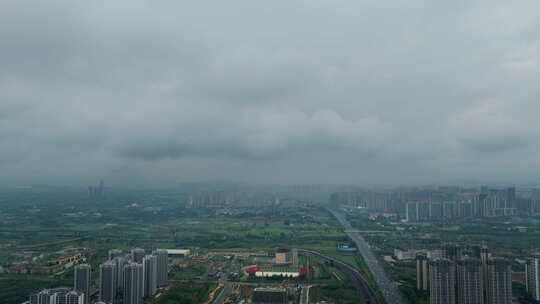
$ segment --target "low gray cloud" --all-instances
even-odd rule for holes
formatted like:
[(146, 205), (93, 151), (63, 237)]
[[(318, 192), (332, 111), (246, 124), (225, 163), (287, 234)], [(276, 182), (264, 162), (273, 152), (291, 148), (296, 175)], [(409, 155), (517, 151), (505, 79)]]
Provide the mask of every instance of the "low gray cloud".
[(43, 1), (1, 1), (0, 7), (0, 182), (11, 184), (42, 182), (84, 184), (103, 176), (113, 184), (171, 184), (179, 181), (224, 179), (279, 183), (424, 183), (454, 181), (459, 178), (537, 180), (540, 162), (535, 152), (540, 146), (538, 126), (540, 66), (540, 4), (534, 0), (509, 4), (505, 1), (456, 1), (449, 3), (426, 1), (384, 3), (380, 1), (274, 1), (262, 4), (251, 1), (196, 3), (185, 1), (89, 1), (81, 4), (63, 0)]

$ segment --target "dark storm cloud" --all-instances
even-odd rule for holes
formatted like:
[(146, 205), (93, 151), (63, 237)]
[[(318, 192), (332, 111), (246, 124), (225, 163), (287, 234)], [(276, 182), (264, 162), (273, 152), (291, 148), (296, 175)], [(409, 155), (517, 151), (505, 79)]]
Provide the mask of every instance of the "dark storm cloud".
[(536, 0), (511, 3), (504, 1), (402, 1), (385, 3), (380, 1), (275, 1), (269, 2), (241, 1), (206, 3), (178, 1), (7, 1), (0, 2), (0, 177), (3, 182), (27, 183), (44, 181), (77, 183), (104, 177), (114, 183), (164, 183), (194, 179), (237, 179), (263, 182), (408, 183), (452, 180), (466, 175), (489, 179), (495, 174), (508, 178), (537, 179), (540, 160), (535, 152), (540, 146), (538, 120), (540, 88), (540, 5)]

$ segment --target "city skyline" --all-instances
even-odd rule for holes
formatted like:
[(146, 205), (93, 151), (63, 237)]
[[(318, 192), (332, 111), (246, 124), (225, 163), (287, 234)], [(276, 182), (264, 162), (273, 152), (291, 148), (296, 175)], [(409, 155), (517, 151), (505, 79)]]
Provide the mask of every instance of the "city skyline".
[(214, 2), (125, 0), (108, 1), (30, 0), (2, 0), (0, 8), (0, 302), (31, 304), (140, 304), (144, 303), (269, 304), (395, 304), (530, 304), (540, 301), (540, 84), (540, 0), (417, 1), (218, 1)]

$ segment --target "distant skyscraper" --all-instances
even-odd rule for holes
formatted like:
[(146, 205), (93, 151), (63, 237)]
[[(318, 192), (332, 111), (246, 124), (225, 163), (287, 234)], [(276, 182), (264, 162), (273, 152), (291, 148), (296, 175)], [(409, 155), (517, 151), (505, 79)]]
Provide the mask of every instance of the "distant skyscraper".
[(417, 210), (417, 202), (408, 202), (406, 205), (406, 218), (408, 222), (414, 222), (418, 221)]
[(104, 264), (100, 265), (99, 298), (101, 301), (106, 302), (113, 303), (115, 299), (115, 296), (117, 292), (117, 274), (116, 263), (113, 261), (109, 261)]
[(417, 217), (419, 221), (425, 221), (429, 219), (429, 206), (428, 202), (422, 201), (423, 202), (418, 202), (417, 207)]
[(508, 203), (507, 208), (512, 208), (514, 203), (515, 203), (516, 199), (516, 189), (515, 187), (511, 187), (507, 189), (507, 199)]
[(84, 293), (84, 304), (89, 304), (90, 277), (91, 269), (90, 265), (86, 264), (82, 264), (75, 266), (74, 275), (74, 290), (79, 292)]
[(473, 213), (473, 204), (469, 202), (460, 202), (459, 205), (459, 216), (462, 217), (472, 217)]
[(430, 304), (455, 304), (456, 302), (455, 288), (456, 276), (456, 267), (453, 261), (445, 259), (430, 261), (429, 266), (429, 272)]
[(477, 259), (467, 258), (457, 262), (457, 282), (458, 304), (480, 304), (484, 303), (484, 286), (481, 261)]
[(144, 291), (144, 297), (150, 297), (156, 294), (157, 284), (157, 256), (153, 255), (146, 255), (143, 259), (143, 269)]
[(153, 252), (153, 253), (157, 258), (157, 286), (160, 287), (166, 287), (168, 284), (168, 254), (167, 250), (163, 249), (158, 249)]
[(104, 181), (102, 180), (100, 180), (99, 189), (99, 193), (100, 195), (104, 195)]
[(448, 218), (448, 219), (455, 218), (458, 212), (457, 202), (453, 201), (446, 201), (442, 203), (443, 213), (443, 217)]
[(89, 186), (88, 188), (88, 192), (89, 196), (94, 197), (100, 196), (104, 196), (105, 192), (104, 180), (100, 180), (100, 182), (98, 186)]
[(526, 289), (532, 296), (535, 300), (540, 301), (540, 256), (535, 256), (528, 259), (526, 265), (526, 272), (525, 270), (526, 278)]
[(442, 204), (437, 202), (434, 202), (430, 204), (430, 218), (434, 220), (436, 220), (442, 218)]
[(512, 290), (511, 267), (510, 263), (506, 260), (501, 258), (496, 258), (494, 259), (490, 259), (487, 264), (488, 266), (487, 298), (487, 304), (512, 304)]
[(486, 194), (486, 196), (489, 192), (489, 190), (487, 186), (481, 186), (480, 193), (482, 194)]
[(138, 263), (142, 263), (142, 261), (145, 255), (145, 253), (144, 249), (139, 248), (135, 248), (131, 250), (131, 258), (132, 262)]
[(428, 289), (428, 283), (429, 279), (428, 270), (428, 263), (427, 254), (423, 253), (417, 253), (416, 258), (416, 273), (417, 289), (427, 291)]
[(460, 248), (457, 244), (453, 243), (443, 243), (442, 246), (442, 252), (443, 258), (453, 261), (458, 261), (461, 257), (461, 252)]
[(124, 273), (123, 304), (143, 304), (143, 268), (141, 264), (133, 263), (124, 266)]

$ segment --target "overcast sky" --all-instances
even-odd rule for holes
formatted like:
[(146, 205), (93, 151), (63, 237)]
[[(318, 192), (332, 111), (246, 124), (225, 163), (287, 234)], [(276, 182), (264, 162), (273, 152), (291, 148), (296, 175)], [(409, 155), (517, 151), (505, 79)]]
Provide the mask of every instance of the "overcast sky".
[(44, 183), (86, 185), (104, 178), (109, 185), (168, 185), (183, 181), (228, 180), (262, 183), (306, 183), (389, 184), (434, 183), (464, 180), (540, 181), (540, 1), (461, 1), (274, 0), (270, 1), (145, 1), (1, 0), (0, 5), (0, 184)]

